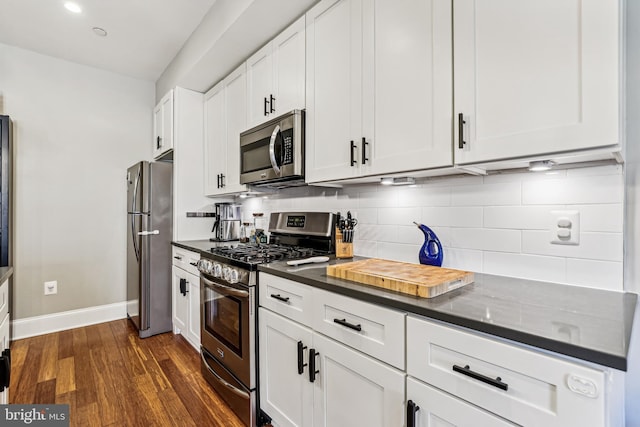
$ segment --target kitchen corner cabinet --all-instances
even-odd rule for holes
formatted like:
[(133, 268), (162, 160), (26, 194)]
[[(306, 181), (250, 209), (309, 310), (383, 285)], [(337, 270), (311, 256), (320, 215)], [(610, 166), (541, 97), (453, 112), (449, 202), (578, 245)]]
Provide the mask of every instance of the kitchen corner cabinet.
[(172, 312), (173, 330), (174, 334), (181, 334), (196, 350), (200, 351), (200, 283), (199, 274), (196, 265), (200, 257), (197, 253), (173, 246), (172, 287)]
[(323, 0), (306, 14), (307, 49), (306, 82), (307, 87), (306, 176), (309, 183), (362, 176), (452, 166), (451, 131), (452, 85), (451, 37), (451, 2), (444, 0), (411, 0), (395, 3), (378, 0)]
[(157, 159), (173, 149), (174, 145), (174, 91), (170, 90), (160, 101), (153, 110), (153, 127), (154, 131), (153, 140), (153, 158)]
[[(404, 339), (404, 315), (388, 309), (402, 319), (399, 331), (397, 323), (387, 323), (387, 317), (375, 324), (366, 304), (340, 295), (325, 301), (326, 294), (305, 285), (260, 272), (259, 281), (259, 334), (260, 406), (271, 418), (273, 426), (334, 426), (361, 425), (385, 427), (403, 425), (405, 376), (404, 372), (385, 363), (360, 350), (369, 346), (366, 341), (379, 340), (385, 343), (387, 336), (396, 335)], [(341, 324), (324, 319), (316, 308), (328, 303), (326, 311), (339, 317), (344, 316)], [(391, 349), (392, 343), (387, 346), (396, 353), (387, 356), (394, 360), (398, 358), (404, 362), (404, 347)], [(318, 330), (320, 325), (327, 322), (337, 329), (326, 336)], [(345, 306), (356, 306), (353, 313), (339, 310)], [(375, 335), (380, 329), (387, 332), (381, 340)], [(362, 322), (351, 327), (349, 321), (357, 320)]]
[(559, 2), (554, 0), (483, 2), (468, 0), (455, 0), (453, 4), (454, 84), (454, 140), (455, 164), (465, 164), (565, 152), (616, 145), (620, 143), (620, 48), (621, 44), (620, 5), (618, 1)]
[(246, 72), (246, 64), (243, 64), (205, 94), (205, 100), (204, 113), (205, 117), (204, 172), (204, 188), (206, 196), (212, 196), (239, 193), (247, 190), (246, 185), (240, 184), (240, 141), (239, 136), (242, 131), (246, 130), (247, 117)]
[(248, 129), (292, 110), (305, 108), (305, 18), (302, 16), (276, 37), (247, 60), (247, 61)]

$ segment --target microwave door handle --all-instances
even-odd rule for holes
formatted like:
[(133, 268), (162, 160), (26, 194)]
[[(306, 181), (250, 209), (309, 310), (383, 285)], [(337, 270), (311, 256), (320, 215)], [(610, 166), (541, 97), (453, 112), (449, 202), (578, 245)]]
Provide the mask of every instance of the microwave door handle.
[(272, 167), (275, 171), (278, 176), (282, 175), (281, 174), (281, 170), (277, 163), (275, 156), (275, 143), (277, 136), (280, 132), (280, 125), (276, 125), (272, 133), (269, 146), (269, 152), (270, 160)]

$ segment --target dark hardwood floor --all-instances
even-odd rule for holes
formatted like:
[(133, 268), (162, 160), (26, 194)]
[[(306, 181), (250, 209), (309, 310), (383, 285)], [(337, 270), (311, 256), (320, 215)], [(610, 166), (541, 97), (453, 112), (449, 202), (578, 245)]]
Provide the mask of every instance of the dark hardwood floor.
[(131, 324), (125, 319), (11, 342), (12, 361), (11, 372), (10, 403), (66, 403), (70, 405), (70, 426), (208, 426), (241, 427), (242, 423), (201, 376), (199, 354), (179, 335), (168, 333), (140, 339)]

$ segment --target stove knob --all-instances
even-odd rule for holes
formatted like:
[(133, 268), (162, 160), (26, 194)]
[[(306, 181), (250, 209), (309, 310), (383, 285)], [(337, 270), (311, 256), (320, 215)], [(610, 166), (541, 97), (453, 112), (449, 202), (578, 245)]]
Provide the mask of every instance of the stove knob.
[(228, 282), (231, 283), (236, 283), (238, 282), (239, 274), (237, 269), (230, 269)]
[(211, 262), (210, 261), (205, 259), (202, 259), (198, 261), (198, 270), (202, 272), (207, 273), (210, 271)]
[(222, 277), (225, 281), (229, 281), (230, 274), (230, 270), (232, 270), (228, 267), (226, 265), (223, 269), (222, 267)]
[(221, 277), (222, 275), (222, 268), (221, 264), (217, 263), (215, 263), (212, 268), (214, 277)]

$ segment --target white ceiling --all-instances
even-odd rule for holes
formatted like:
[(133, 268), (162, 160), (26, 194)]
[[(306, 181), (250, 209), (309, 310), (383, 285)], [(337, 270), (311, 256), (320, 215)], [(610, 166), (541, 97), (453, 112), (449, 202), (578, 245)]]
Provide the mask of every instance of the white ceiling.
[[(65, 0), (0, 0), (0, 42), (40, 53), (138, 78), (155, 82), (178, 52), (216, 0), (73, 0), (83, 8), (82, 14), (74, 14), (63, 7)], [(93, 26), (103, 28), (109, 34), (105, 37), (99, 37), (92, 31)]]

